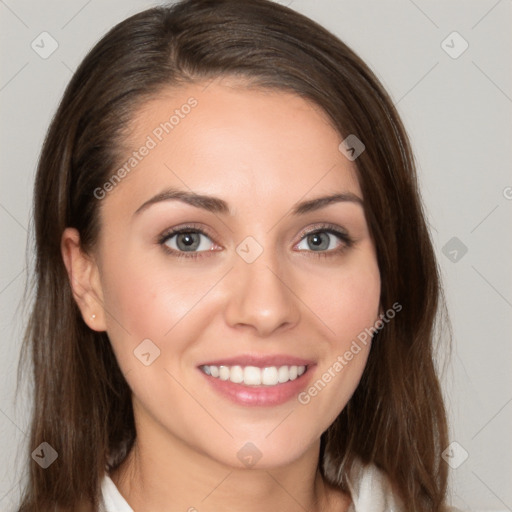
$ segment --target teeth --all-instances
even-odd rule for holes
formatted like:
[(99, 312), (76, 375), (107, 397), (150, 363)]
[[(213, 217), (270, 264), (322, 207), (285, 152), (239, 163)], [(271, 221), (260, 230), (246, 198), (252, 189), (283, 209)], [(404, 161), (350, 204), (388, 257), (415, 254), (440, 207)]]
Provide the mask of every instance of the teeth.
[(246, 385), (260, 385), (262, 380), (262, 374), (261, 369), (256, 367), (248, 366), (244, 368), (243, 377), (243, 383)]
[(276, 367), (274, 366), (262, 368), (251, 366), (241, 367), (243, 366), (222, 366), (204, 365), (200, 369), (206, 374), (224, 381), (230, 380), (231, 382), (251, 386), (258, 386), (262, 385), (269, 386), (273, 386), (295, 380), (306, 372), (306, 366), (299, 366), (293, 365)]
[(262, 376), (262, 383), (265, 385), (276, 385), (278, 382), (278, 371), (276, 367), (266, 367), (268, 368), (264, 368), (261, 372)]
[(278, 382), (280, 383), (284, 383), (288, 381), (289, 379), (289, 370), (287, 366), (281, 366), (278, 371)]
[[(238, 383), (242, 383), (244, 380), (244, 372), (242, 367), (240, 366), (232, 366), (230, 370), (230, 374), (229, 372), (231, 382)], [(222, 367), (225, 368), (227, 367)]]

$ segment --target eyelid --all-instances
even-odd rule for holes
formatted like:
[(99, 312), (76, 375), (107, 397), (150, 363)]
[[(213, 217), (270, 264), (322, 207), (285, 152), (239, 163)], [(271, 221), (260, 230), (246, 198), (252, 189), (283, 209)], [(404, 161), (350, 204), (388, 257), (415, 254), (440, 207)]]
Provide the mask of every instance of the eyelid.
[(178, 234), (184, 232), (191, 231), (200, 233), (210, 238), (214, 242), (219, 245), (215, 240), (216, 236), (211, 233), (209, 229), (201, 225), (193, 223), (186, 223), (186, 224), (173, 227), (167, 229), (158, 236), (158, 241), (160, 242), (164, 241), (169, 238), (173, 235)]
[(305, 236), (319, 232), (328, 232), (334, 234), (343, 238), (347, 243), (356, 241), (349, 235), (347, 230), (337, 225), (328, 223), (319, 223), (312, 226), (309, 226), (301, 231), (299, 237), (299, 242), (302, 241)]

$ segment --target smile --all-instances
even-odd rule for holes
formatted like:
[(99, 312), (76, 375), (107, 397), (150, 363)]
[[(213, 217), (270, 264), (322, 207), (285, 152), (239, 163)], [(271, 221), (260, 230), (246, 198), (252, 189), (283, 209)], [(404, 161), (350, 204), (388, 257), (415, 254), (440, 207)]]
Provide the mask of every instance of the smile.
[(307, 366), (303, 365), (298, 366), (294, 365), (273, 366), (261, 368), (253, 366), (226, 366), (204, 365), (199, 368), (206, 374), (217, 379), (247, 386), (274, 386), (288, 382), (296, 379), (305, 373)]

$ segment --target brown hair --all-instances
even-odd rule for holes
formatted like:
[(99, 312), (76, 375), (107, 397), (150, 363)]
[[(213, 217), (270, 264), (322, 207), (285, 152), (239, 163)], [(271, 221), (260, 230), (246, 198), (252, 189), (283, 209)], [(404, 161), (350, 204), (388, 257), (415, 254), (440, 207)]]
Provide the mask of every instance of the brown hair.
[(122, 159), (122, 145), (136, 108), (165, 88), (230, 75), (246, 79), (251, 85), (295, 92), (323, 109), (343, 138), (354, 133), (367, 147), (355, 162), (365, 202), (365, 213), (376, 248), (382, 283), (381, 306), (385, 311), (398, 301), (404, 309), (376, 335), (362, 379), (351, 400), (321, 438), (320, 468), (325, 479), (348, 493), (346, 476), (357, 458), (383, 469), (410, 512), (442, 511), (448, 471), (440, 455), (447, 442), (446, 418), (433, 355), (434, 327), (441, 295), (437, 266), (422, 208), (410, 143), (392, 101), (364, 62), (340, 40), (310, 19), (268, 0), (186, 0), (175, 5), (149, 9), (127, 19), (109, 31), (89, 53), (72, 78), (49, 129), (40, 158), (35, 186), (34, 209), (36, 256), (36, 297), (24, 344), (24, 354), (31, 353), (35, 398), (30, 437), (30, 450), (46, 440), (59, 454), (56, 462), (44, 470), (31, 461), (29, 479), (19, 511), (76, 510), (82, 501), (97, 509), (100, 483), (106, 469), (118, 467), (132, 446), (136, 434), (129, 388), (118, 366), (106, 333), (93, 332), (86, 326), (75, 303), (60, 250), (62, 232), (69, 225), (78, 229), (85, 252), (93, 246), (99, 231), (99, 203), (93, 191), (102, 186)]

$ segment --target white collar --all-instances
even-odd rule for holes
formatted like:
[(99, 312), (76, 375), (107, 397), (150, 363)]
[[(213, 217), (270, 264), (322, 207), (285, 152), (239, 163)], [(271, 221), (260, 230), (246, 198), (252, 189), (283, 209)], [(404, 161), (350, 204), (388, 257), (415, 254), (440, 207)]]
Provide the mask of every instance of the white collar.
[(106, 472), (101, 484), (101, 495), (100, 512), (134, 512), (123, 497), (114, 483)]

